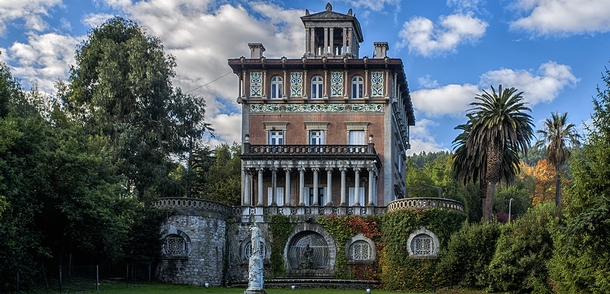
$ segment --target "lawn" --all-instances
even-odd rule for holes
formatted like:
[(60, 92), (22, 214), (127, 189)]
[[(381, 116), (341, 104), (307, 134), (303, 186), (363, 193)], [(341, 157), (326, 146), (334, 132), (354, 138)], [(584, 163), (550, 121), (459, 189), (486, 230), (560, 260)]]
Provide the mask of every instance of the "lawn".
[[(208, 288), (184, 285), (158, 284), (139, 284), (135, 285), (115, 284), (104, 283), (100, 287), (99, 293), (124, 294), (140, 293), (153, 294), (204, 294), (208, 293), (221, 294), (244, 294), (245, 288), (212, 287)], [(264, 290), (269, 294), (304, 294), (308, 293), (319, 294), (364, 294), (366, 290), (352, 290), (330, 289), (295, 289), (294, 291), (290, 289), (280, 289), (270, 288)], [(475, 292), (459, 290), (439, 290), (435, 293), (460, 294), (476, 294), (485, 293), (484, 291), (480, 292)], [(407, 294), (407, 292), (397, 292), (374, 289), (370, 293), (377, 294), (390, 294), (403, 293)], [(408, 293), (415, 294), (413, 291)]]

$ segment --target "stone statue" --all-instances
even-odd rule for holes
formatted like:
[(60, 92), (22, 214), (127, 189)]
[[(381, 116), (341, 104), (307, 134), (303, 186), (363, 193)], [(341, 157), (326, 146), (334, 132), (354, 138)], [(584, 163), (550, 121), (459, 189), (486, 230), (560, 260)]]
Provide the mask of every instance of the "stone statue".
[(301, 268), (305, 269), (309, 269), (313, 268), (313, 260), (312, 262), (313, 248), (308, 244), (307, 244), (303, 252), (303, 257), (304, 257), (301, 264)]
[(263, 260), (262, 251), (260, 247), (262, 240), (261, 230), (255, 222), (249, 229), (251, 233), (251, 255), (249, 259), (249, 278), (248, 287), (244, 293), (245, 294), (250, 294), (267, 293), (263, 288)]

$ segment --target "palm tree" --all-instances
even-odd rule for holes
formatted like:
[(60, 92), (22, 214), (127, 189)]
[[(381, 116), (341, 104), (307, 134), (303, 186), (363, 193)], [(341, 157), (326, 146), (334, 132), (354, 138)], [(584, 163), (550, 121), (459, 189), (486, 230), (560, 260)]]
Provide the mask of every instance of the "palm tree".
[(561, 206), (561, 170), (567, 161), (571, 153), (570, 148), (580, 146), (580, 140), (581, 136), (577, 133), (576, 126), (571, 123), (567, 123), (567, 112), (562, 114), (557, 113), (551, 113), (551, 117), (546, 119), (544, 123), (543, 129), (536, 131), (541, 136), (537, 141), (535, 146), (539, 148), (545, 146), (546, 146), (546, 157), (553, 166), (555, 173), (555, 178), (556, 192), (555, 199), (556, 205), (560, 210)]
[[(472, 114), (467, 114), (469, 121), (465, 124), (459, 125), (455, 128), (463, 131), (452, 141), (454, 149), (453, 162), (453, 169), (457, 179), (465, 184), (471, 182), (479, 185), (479, 192), (481, 200), (485, 201), (487, 193), (487, 181), (485, 181), (485, 172), (487, 156), (486, 155), (486, 148), (475, 148), (469, 151), (466, 144), (472, 128), (476, 121), (476, 117)], [(503, 155), (502, 164), (500, 175), (500, 180), (510, 183), (514, 181), (516, 175), (519, 171), (519, 165), (518, 167), (519, 157), (514, 148), (505, 148)], [(481, 145), (475, 147), (483, 147)], [(480, 206), (485, 208), (485, 205)]]
[[(456, 151), (456, 165), (458, 178), (483, 181), (480, 186), (485, 192), (483, 211), (483, 219), (487, 221), (492, 219), (493, 198), (495, 186), (500, 180), (504, 180), (508, 183), (512, 182), (519, 169), (518, 165), (519, 161), (518, 152), (527, 150), (533, 135), (533, 128), (532, 117), (526, 112), (531, 112), (530, 108), (526, 107), (522, 94), (514, 88), (503, 89), (500, 84), (497, 93), (493, 85), (491, 94), (484, 90), (482, 94), (476, 94), (476, 101), (471, 103), (472, 108), (467, 113), (469, 120), (467, 124), (459, 126), (464, 132), (454, 140), (458, 147)], [(471, 175), (464, 177), (463, 173)]]

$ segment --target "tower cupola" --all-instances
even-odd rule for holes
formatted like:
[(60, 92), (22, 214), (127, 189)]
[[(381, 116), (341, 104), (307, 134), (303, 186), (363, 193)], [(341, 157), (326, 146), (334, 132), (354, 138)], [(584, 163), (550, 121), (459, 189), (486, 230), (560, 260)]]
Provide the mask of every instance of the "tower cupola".
[(363, 40), (362, 30), (358, 21), (350, 8), (347, 14), (343, 14), (332, 11), (332, 6), (329, 2), (326, 6), (325, 11), (319, 13), (311, 14), (306, 9), (306, 15), (301, 17), (306, 33), (305, 56), (309, 58), (320, 58), (324, 57), (331, 58), (359, 58), (359, 47)]

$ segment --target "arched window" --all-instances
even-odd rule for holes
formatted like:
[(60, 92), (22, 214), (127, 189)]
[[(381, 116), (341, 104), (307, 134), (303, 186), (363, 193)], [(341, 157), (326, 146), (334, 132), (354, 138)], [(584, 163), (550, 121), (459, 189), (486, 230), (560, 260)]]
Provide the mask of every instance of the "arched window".
[(422, 228), (412, 233), (409, 237), (407, 243), (407, 248), (410, 257), (415, 258), (436, 258), (439, 248), (439, 243), (438, 239), (435, 234), (428, 230)]
[(376, 258), (376, 251), (375, 246), (373, 241), (362, 234), (358, 234), (347, 241), (346, 246), (346, 259), (349, 264), (370, 264), (374, 262)]
[(311, 78), (311, 98), (322, 98), (323, 94), (322, 90), (323, 88), (323, 84), (321, 76), (317, 75)]
[(352, 79), (352, 93), (351, 98), (357, 99), (359, 98), (363, 98), (363, 80), (361, 76), (354, 76)]
[(371, 255), (371, 247), (366, 241), (360, 240), (351, 244), (350, 249), (351, 256), (353, 260), (369, 260)]
[(270, 98), (273, 99), (281, 99), (282, 97), (282, 78), (279, 76), (274, 76), (271, 78), (270, 91), (271, 89)]
[(166, 237), (163, 244), (163, 251), (166, 256), (188, 256), (188, 243), (186, 239), (182, 236), (175, 234), (171, 234)]

